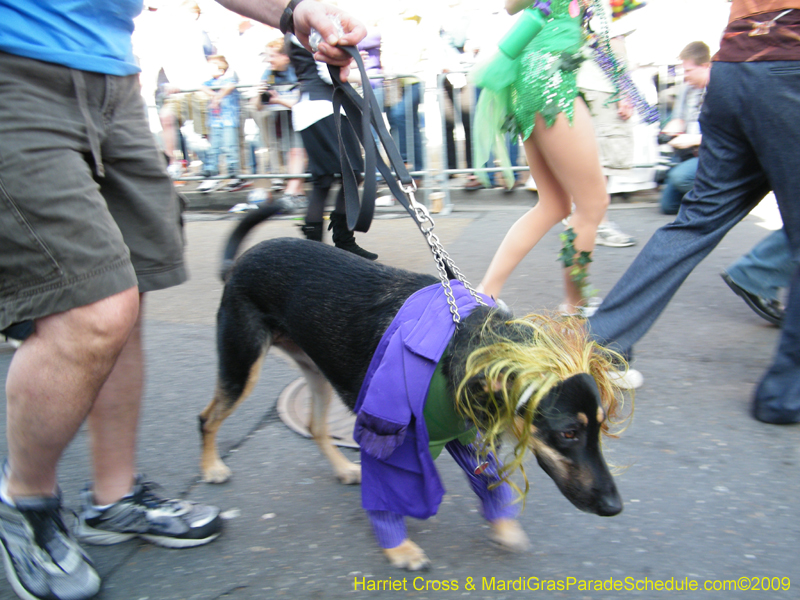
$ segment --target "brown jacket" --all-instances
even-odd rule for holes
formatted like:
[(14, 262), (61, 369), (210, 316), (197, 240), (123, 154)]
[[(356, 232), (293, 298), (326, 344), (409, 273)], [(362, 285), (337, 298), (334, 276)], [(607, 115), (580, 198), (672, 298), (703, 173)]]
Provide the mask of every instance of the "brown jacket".
[(788, 9), (800, 9), (800, 0), (733, 0), (730, 16), (729, 23), (742, 18), (758, 14)]

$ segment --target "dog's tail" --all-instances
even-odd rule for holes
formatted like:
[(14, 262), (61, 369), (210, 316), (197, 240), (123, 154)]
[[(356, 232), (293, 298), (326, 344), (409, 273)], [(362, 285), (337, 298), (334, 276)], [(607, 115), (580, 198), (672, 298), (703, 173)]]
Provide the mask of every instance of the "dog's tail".
[(246, 236), (255, 226), (277, 214), (284, 211), (285, 207), (279, 203), (273, 204), (264, 204), (256, 210), (247, 214), (238, 224), (229, 237), (224, 251), (220, 274), (221, 280), (226, 281), (234, 264), (239, 247)]

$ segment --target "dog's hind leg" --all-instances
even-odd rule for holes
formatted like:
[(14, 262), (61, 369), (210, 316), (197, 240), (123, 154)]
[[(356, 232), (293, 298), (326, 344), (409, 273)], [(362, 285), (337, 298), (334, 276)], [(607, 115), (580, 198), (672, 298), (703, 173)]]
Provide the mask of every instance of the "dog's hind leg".
[(309, 426), (309, 430), (323, 455), (329, 460), (336, 476), (342, 484), (357, 484), (361, 482), (361, 467), (349, 461), (337, 447), (333, 445), (328, 434), (327, 421), (327, 416), (333, 393), (331, 385), (316, 367), (296, 358), (299, 365), (304, 374), (311, 396), (311, 410)]
[(518, 504), (513, 504), (513, 491), (508, 483), (500, 482), (499, 471), (501, 467), (499, 460), (490, 453), (483, 464), (478, 462), (476, 449), (473, 444), (463, 445), (456, 440), (448, 443), (445, 447), (467, 476), (470, 485), (480, 500), (484, 517), (491, 524), (492, 530), (489, 539), (509, 550), (518, 552), (529, 549), (529, 540), (516, 518), (520, 512)]
[(200, 429), (202, 440), (201, 472), (204, 481), (212, 483), (221, 483), (230, 479), (231, 471), (220, 458), (216, 440), (218, 431), (224, 420), (250, 395), (258, 380), (263, 360), (270, 345), (271, 337), (267, 329), (254, 326), (248, 328), (243, 320), (227, 318), (221, 309), (218, 324), (217, 340), (219, 360), (218, 378), (213, 399), (199, 415)]

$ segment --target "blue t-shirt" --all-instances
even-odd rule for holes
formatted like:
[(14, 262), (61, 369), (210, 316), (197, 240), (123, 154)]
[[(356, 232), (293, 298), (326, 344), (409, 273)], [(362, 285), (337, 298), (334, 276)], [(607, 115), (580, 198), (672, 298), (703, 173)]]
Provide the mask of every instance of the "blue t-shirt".
[(133, 20), (143, 9), (143, 0), (0, 0), (0, 51), (82, 70), (120, 76), (130, 75), (140, 71), (133, 55), (131, 37), (134, 27)]

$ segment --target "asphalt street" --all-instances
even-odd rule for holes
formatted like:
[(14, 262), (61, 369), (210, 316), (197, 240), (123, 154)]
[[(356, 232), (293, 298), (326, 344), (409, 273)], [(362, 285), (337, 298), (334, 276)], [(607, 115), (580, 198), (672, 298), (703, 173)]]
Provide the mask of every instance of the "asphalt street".
[[(626, 509), (614, 518), (603, 518), (576, 511), (532, 460), (528, 467), (533, 487), (520, 520), (533, 543), (530, 552), (512, 555), (490, 544), (473, 495), (455, 463), (444, 455), (436, 462), (448, 492), (436, 518), (408, 523), (410, 536), (425, 549), (433, 565), (426, 573), (410, 574), (392, 569), (379, 552), (360, 504), (359, 487), (339, 485), (314, 443), (289, 430), (278, 418), (274, 405), (281, 391), (300, 376), (297, 369), (278, 354), (269, 355), (254, 393), (220, 429), (220, 447), (234, 477), (226, 484), (212, 485), (199, 482), (200, 443), (196, 416), (211, 398), (215, 379), (215, 313), (222, 288), (217, 273), (222, 247), (237, 218), (223, 213), (192, 212), (187, 215), (187, 256), (192, 278), (186, 285), (148, 295), (145, 308), (147, 379), (139, 445), (139, 466), (147, 478), (162, 484), (165, 494), (220, 505), (226, 518), (224, 535), (210, 545), (188, 550), (167, 550), (136, 541), (110, 547), (88, 547), (105, 582), (100, 600), (189, 600), (299, 598), (544, 598), (593, 599), (658, 598), (695, 585), (697, 590), (677, 592), (687, 599), (800, 598), (800, 427), (761, 424), (747, 414), (752, 392), (769, 363), (780, 332), (754, 314), (723, 282), (718, 273), (765, 235), (766, 209), (739, 224), (691, 275), (647, 336), (638, 345), (635, 366), (645, 375), (645, 385), (636, 393), (634, 418), (620, 438), (606, 443), (606, 458), (618, 468), (617, 481)], [(435, 218), (438, 237), (467, 278), (478, 283), (505, 231), (536, 197), (522, 190), (510, 195), (486, 191), (454, 196), (455, 211)], [(502, 296), (517, 314), (555, 308), (562, 298), (558, 230), (552, 230), (517, 269)], [(609, 290), (656, 228), (670, 221), (650, 202), (614, 203), (609, 217), (640, 242), (632, 248), (597, 247), (590, 277), (600, 296)], [(369, 233), (358, 235), (358, 242), (389, 265), (435, 274), (434, 261), (413, 222), (397, 209), (381, 209)], [(79, 492), (89, 477), (86, 431), (82, 430), (61, 461), (59, 480), (69, 509), (79, 510)], [(247, 243), (278, 236), (299, 236), (298, 218), (282, 218), (260, 226)], [(14, 350), (0, 344), (0, 373), (4, 379)], [(404, 591), (372, 591), (390, 579)], [(1, 579), (0, 599), (14, 598), (10, 585)], [(5, 415), (0, 418), (0, 453), (5, 454)], [(589, 590), (599, 583), (611, 589)], [(344, 450), (355, 461), (357, 451)]]

